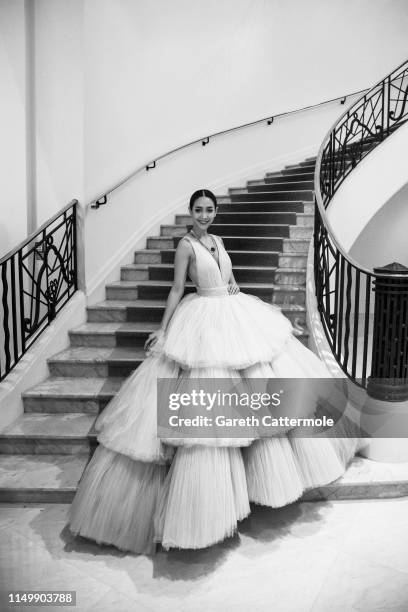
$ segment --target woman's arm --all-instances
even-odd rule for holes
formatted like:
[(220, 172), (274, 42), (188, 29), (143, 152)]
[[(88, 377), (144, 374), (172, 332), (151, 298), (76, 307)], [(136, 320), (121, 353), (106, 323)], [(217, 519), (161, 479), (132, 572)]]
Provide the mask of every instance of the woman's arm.
[(175, 254), (174, 271), (174, 281), (167, 300), (164, 314), (160, 326), (158, 330), (150, 334), (145, 344), (145, 350), (151, 347), (152, 343), (158, 340), (164, 334), (173, 314), (183, 295), (184, 291), (187, 272), (191, 254), (191, 246), (187, 240), (181, 240), (178, 246)]
[(236, 294), (240, 292), (240, 289), (237, 283), (236, 282), (233, 272), (231, 270), (231, 274), (228, 283), (228, 292), (231, 294)]

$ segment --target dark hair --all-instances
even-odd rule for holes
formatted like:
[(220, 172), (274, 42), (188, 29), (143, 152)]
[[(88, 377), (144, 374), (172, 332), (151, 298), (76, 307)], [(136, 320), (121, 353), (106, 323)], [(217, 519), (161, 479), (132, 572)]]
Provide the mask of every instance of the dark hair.
[(189, 206), (189, 210), (192, 211), (195, 201), (201, 197), (205, 197), (209, 198), (214, 204), (216, 210), (218, 206), (218, 205), (216, 197), (210, 190), (205, 189), (202, 189), (195, 191), (192, 195), (190, 199)]

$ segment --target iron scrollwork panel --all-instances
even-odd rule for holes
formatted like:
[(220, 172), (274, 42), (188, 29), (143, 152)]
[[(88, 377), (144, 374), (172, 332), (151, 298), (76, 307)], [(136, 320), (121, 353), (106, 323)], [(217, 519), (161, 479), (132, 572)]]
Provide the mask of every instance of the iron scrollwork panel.
[(49, 232), (45, 230), (40, 240), (35, 242), (33, 246), (26, 251), (22, 258), (24, 306), (24, 333), (27, 341), (45, 321), (50, 322), (55, 318), (58, 306), (76, 283), (76, 276), (74, 262), (74, 241), (73, 237), (75, 216), (71, 214)]
[(76, 201), (73, 201), (64, 211), (33, 237), (29, 239), (9, 256), (0, 262), (0, 381), (4, 378), (18, 362), (35, 339), (53, 319), (77, 289), (76, 224)]

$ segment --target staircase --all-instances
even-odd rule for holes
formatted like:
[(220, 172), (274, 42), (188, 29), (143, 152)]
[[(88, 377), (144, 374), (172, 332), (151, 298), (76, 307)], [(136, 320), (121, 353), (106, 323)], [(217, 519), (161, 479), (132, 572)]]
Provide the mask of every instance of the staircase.
[[(78, 481), (97, 443), (93, 425), (96, 417), (118, 390), (126, 377), (141, 363), (144, 357), (143, 345), (150, 332), (157, 328), (164, 312), (166, 298), (172, 283), (175, 250), (180, 239), (187, 231), (189, 215), (176, 215), (175, 225), (162, 225), (160, 236), (147, 238), (147, 249), (136, 251), (133, 264), (121, 267), (121, 280), (107, 285), (105, 301), (88, 308), (87, 323), (70, 332), (70, 347), (48, 360), (50, 378), (24, 393), (24, 414), (0, 434), (0, 502), (70, 502), (74, 495)], [(248, 181), (246, 188), (232, 188), (226, 196), (218, 197), (219, 208), (212, 232), (221, 236), (231, 257), (236, 279), (243, 291), (280, 306), (284, 314), (299, 326), (305, 327), (305, 284), (307, 252), (313, 229), (313, 183), (315, 159), (308, 159), (301, 163), (287, 167), (280, 172), (267, 173), (263, 180)], [(300, 339), (307, 344), (307, 333), (303, 332)], [(186, 293), (194, 289), (191, 283), (187, 283)]]

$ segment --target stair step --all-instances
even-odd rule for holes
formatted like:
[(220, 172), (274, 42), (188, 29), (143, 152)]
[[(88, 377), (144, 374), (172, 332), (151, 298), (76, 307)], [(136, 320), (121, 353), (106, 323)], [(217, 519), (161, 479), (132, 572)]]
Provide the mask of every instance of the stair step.
[(60, 377), (102, 377), (106, 378), (115, 377), (126, 377), (141, 363), (146, 356), (144, 350), (140, 347), (97, 348), (89, 347), (73, 347), (64, 350), (47, 360), (51, 376)]
[[(238, 211), (234, 212), (233, 210), (228, 212), (221, 211), (217, 212), (215, 223), (210, 227), (212, 228), (220, 224), (228, 226), (237, 225), (268, 224), (268, 225), (296, 223), (297, 214), (304, 215), (303, 204), (295, 203), (298, 210), (273, 212), (275, 211)], [(184, 227), (188, 226), (192, 227), (192, 218), (188, 215), (176, 215), (176, 224)], [(212, 229), (209, 230), (212, 234)]]
[[(142, 299), (128, 301), (108, 300), (87, 308), (89, 321), (102, 323), (115, 321), (118, 322), (129, 322), (148, 321), (160, 323), (165, 309), (166, 300)], [(303, 327), (305, 324), (305, 309), (304, 305), (293, 303), (295, 304), (280, 304), (283, 313), (294, 322), (298, 317)]]
[[(307, 260), (306, 255), (289, 254), (283, 255), (278, 251), (274, 252), (262, 251), (229, 251), (229, 255), (232, 261), (232, 266), (245, 265), (245, 264), (255, 266), (260, 265), (286, 267), (305, 267)], [(161, 251), (152, 251), (146, 249), (135, 252), (135, 264), (127, 264), (126, 269), (131, 270), (133, 266), (137, 267), (144, 264), (145, 262), (149, 264), (174, 263), (175, 249), (169, 249)], [(160, 255), (160, 260), (155, 256), (158, 252)], [(149, 253), (154, 253), (149, 261)]]
[(298, 238), (309, 239), (312, 237), (313, 233), (313, 227), (309, 226), (295, 225), (291, 225), (293, 226), (289, 226), (289, 238)]
[(134, 262), (139, 264), (144, 263), (160, 263), (162, 260), (162, 251), (158, 249), (141, 249), (136, 251), (135, 250)]
[(271, 191), (247, 193), (230, 194), (226, 196), (218, 196), (216, 201), (220, 204), (231, 202), (260, 202), (264, 201), (269, 202), (277, 201), (281, 202), (288, 201), (313, 201), (314, 192), (312, 188), (307, 190), (297, 190)]
[(229, 194), (234, 195), (238, 193), (253, 193), (262, 192), (285, 191), (285, 190), (294, 191), (314, 190), (314, 182), (312, 179), (304, 180), (282, 180), (278, 177), (260, 184), (254, 185), (253, 184), (249, 185), (245, 188), (230, 188), (228, 192)]
[[(148, 335), (153, 331), (158, 328), (159, 321), (155, 322), (150, 322), (148, 329), (142, 330), (138, 329), (137, 322), (118, 323), (114, 324), (110, 323), (93, 323), (85, 324), (78, 334), (74, 337), (76, 341), (71, 343), (71, 347), (107, 347), (111, 348), (116, 347), (120, 347), (143, 348)], [(305, 315), (304, 311), (294, 311), (288, 313), (292, 322), (304, 329), (306, 328)]]
[[(289, 225), (296, 225), (297, 221), (297, 217), (296, 213), (290, 213), (285, 216), (286, 220), (282, 223), (268, 224), (257, 223), (242, 224), (236, 223), (227, 225), (219, 223), (212, 224), (211, 229), (211, 233), (222, 237), (226, 235), (231, 236), (252, 236), (289, 237)], [(161, 236), (171, 236), (180, 237), (185, 235), (189, 230), (188, 226), (176, 225), (161, 225)], [(299, 219), (304, 223), (313, 224), (313, 216), (307, 215), (303, 218), (299, 216)]]
[[(66, 413), (84, 413), (92, 415), (98, 415), (123, 384), (125, 378), (121, 377), (113, 378), (73, 378), (66, 377), (62, 378), (49, 378), (23, 393), (24, 413), (47, 413), (51, 414)], [(99, 324), (100, 328), (108, 324)], [(154, 328), (154, 324), (149, 324)]]
[(103, 347), (108, 348), (132, 346), (142, 348), (149, 334), (153, 331), (158, 328), (158, 323), (145, 321), (139, 322), (113, 322), (101, 324), (100, 322), (91, 322), (85, 323), (69, 332), (71, 346), (80, 346)]
[[(81, 476), (89, 460), (89, 454), (75, 455), (0, 455), (0, 503), (71, 503), (73, 499)], [(406, 464), (384, 464), (360, 457), (355, 457), (342, 477), (330, 484), (305, 492), (301, 500), (312, 502), (326, 500), (380, 499), (404, 497), (408, 495), (408, 470)]]
[(299, 188), (299, 183), (306, 182), (308, 188), (314, 189), (314, 172), (299, 172), (295, 174), (284, 174), (284, 170), (277, 172), (271, 172), (266, 174), (263, 179), (248, 180), (246, 184), (246, 188), (257, 186), (265, 186), (265, 191), (267, 191), (270, 186), (280, 182), (285, 190), (287, 184), (294, 184)]
[[(126, 266), (121, 269), (121, 278), (123, 281), (136, 282), (140, 280), (168, 280), (172, 281), (174, 277), (174, 264), (152, 264), (146, 270), (146, 264), (140, 264), (140, 270), (136, 264), (130, 266)], [(234, 266), (234, 275), (238, 283), (243, 282), (275, 282), (275, 274), (277, 271), (277, 267), (271, 266)], [(279, 270), (280, 274), (297, 277), (301, 274), (305, 278), (305, 269), (293, 268), (284, 268)], [(291, 279), (290, 284), (294, 283)]]
[[(295, 213), (289, 213), (283, 216), (282, 223), (265, 224), (259, 223), (237, 223), (229, 224), (213, 223), (211, 226), (211, 233), (220, 236), (259, 236), (280, 237), (289, 235), (288, 225), (295, 225), (297, 217)], [(188, 230), (187, 226), (176, 225), (161, 226), (162, 235), (167, 235), (182, 236), (186, 234)]]
[(0, 454), (76, 454), (89, 452), (91, 446), (95, 446), (96, 437), (95, 433), (90, 435), (95, 419), (94, 415), (79, 413), (51, 414), (45, 413), (28, 413), (21, 416), (0, 433)]
[[(125, 281), (119, 281), (106, 285), (106, 296), (108, 300), (120, 299), (118, 300), (145, 299), (157, 298), (160, 299), (166, 299), (172, 286), (172, 282), (159, 280), (136, 281), (135, 282)], [(241, 291), (254, 295), (268, 302), (277, 303), (304, 303), (304, 290), (291, 285), (286, 286), (282, 286), (271, 283), (262, 283), (240, 282)], [(195, 291), (195, 287), (190, 283), (186, 283), (186, 288), (185, 293), (190, 293)]]
[[(304, 237), (291, 237), (291, 238), (283, 240), (283, 254), (292, 253), (302, 253), (307, 254), (309, 247), (310, 242), (310, 238), (308, 239)], [(292, 228), (295, 230), (300, 230), (304, 229), (310, 231), (310, 228)]]
[(0, 455), (0, 502), (17, 503), (39, 503), (71, 503), (75, 494), (79, 480), (89, 460), (89, 454), (71, 455), (38, 455), (17, 454), (13, 455)]
[(249, 213), (253, 214), (285, 211), (290, 212), (302, 213), (302, 212), (310, 214), (314, 213), (314, 202), (291, 201), (283, 202), (244, 202), (239, 203), (226, 201), (228, 202), (219, 205), (218, 210), (218, 214), (231, 213)]
[[(295, 176), (304, 178), (309, 177), (310, 180), (314, 180), (315, 169), (313, 167), (312, 169), (295, 167), (291, 168), (287, 167), (281, 171), (283, 176), (290, 176), (295, 177)], [(272, 175), (267, 175), (267, 178), (272, 178)]]
[(299, 162), (296, 164), (291, 164), (285, 165), (285, 169), (288, 168), (290, 169), (295, 168), (303, 168), (314, 169), (316, 164), (316, 162), (315, 161), (309, 162), (311, 161), (301, 161), (303, 162)]
[[(226, 251), (235, 250), (268, 251), (277, 251), (290, 252), (303, 250), (303, 252), (307, 252), (309, 244), (309, 240), (296, 238), (261, 237), (251, 236), (245, 236), (239, 237), (222, 235)], [(157, 237), (149, 237), (147, 240), (147, 247), (155, 249), (173, 249), (177, 247), (180, 237), (167, 237), (159, 236)]]

